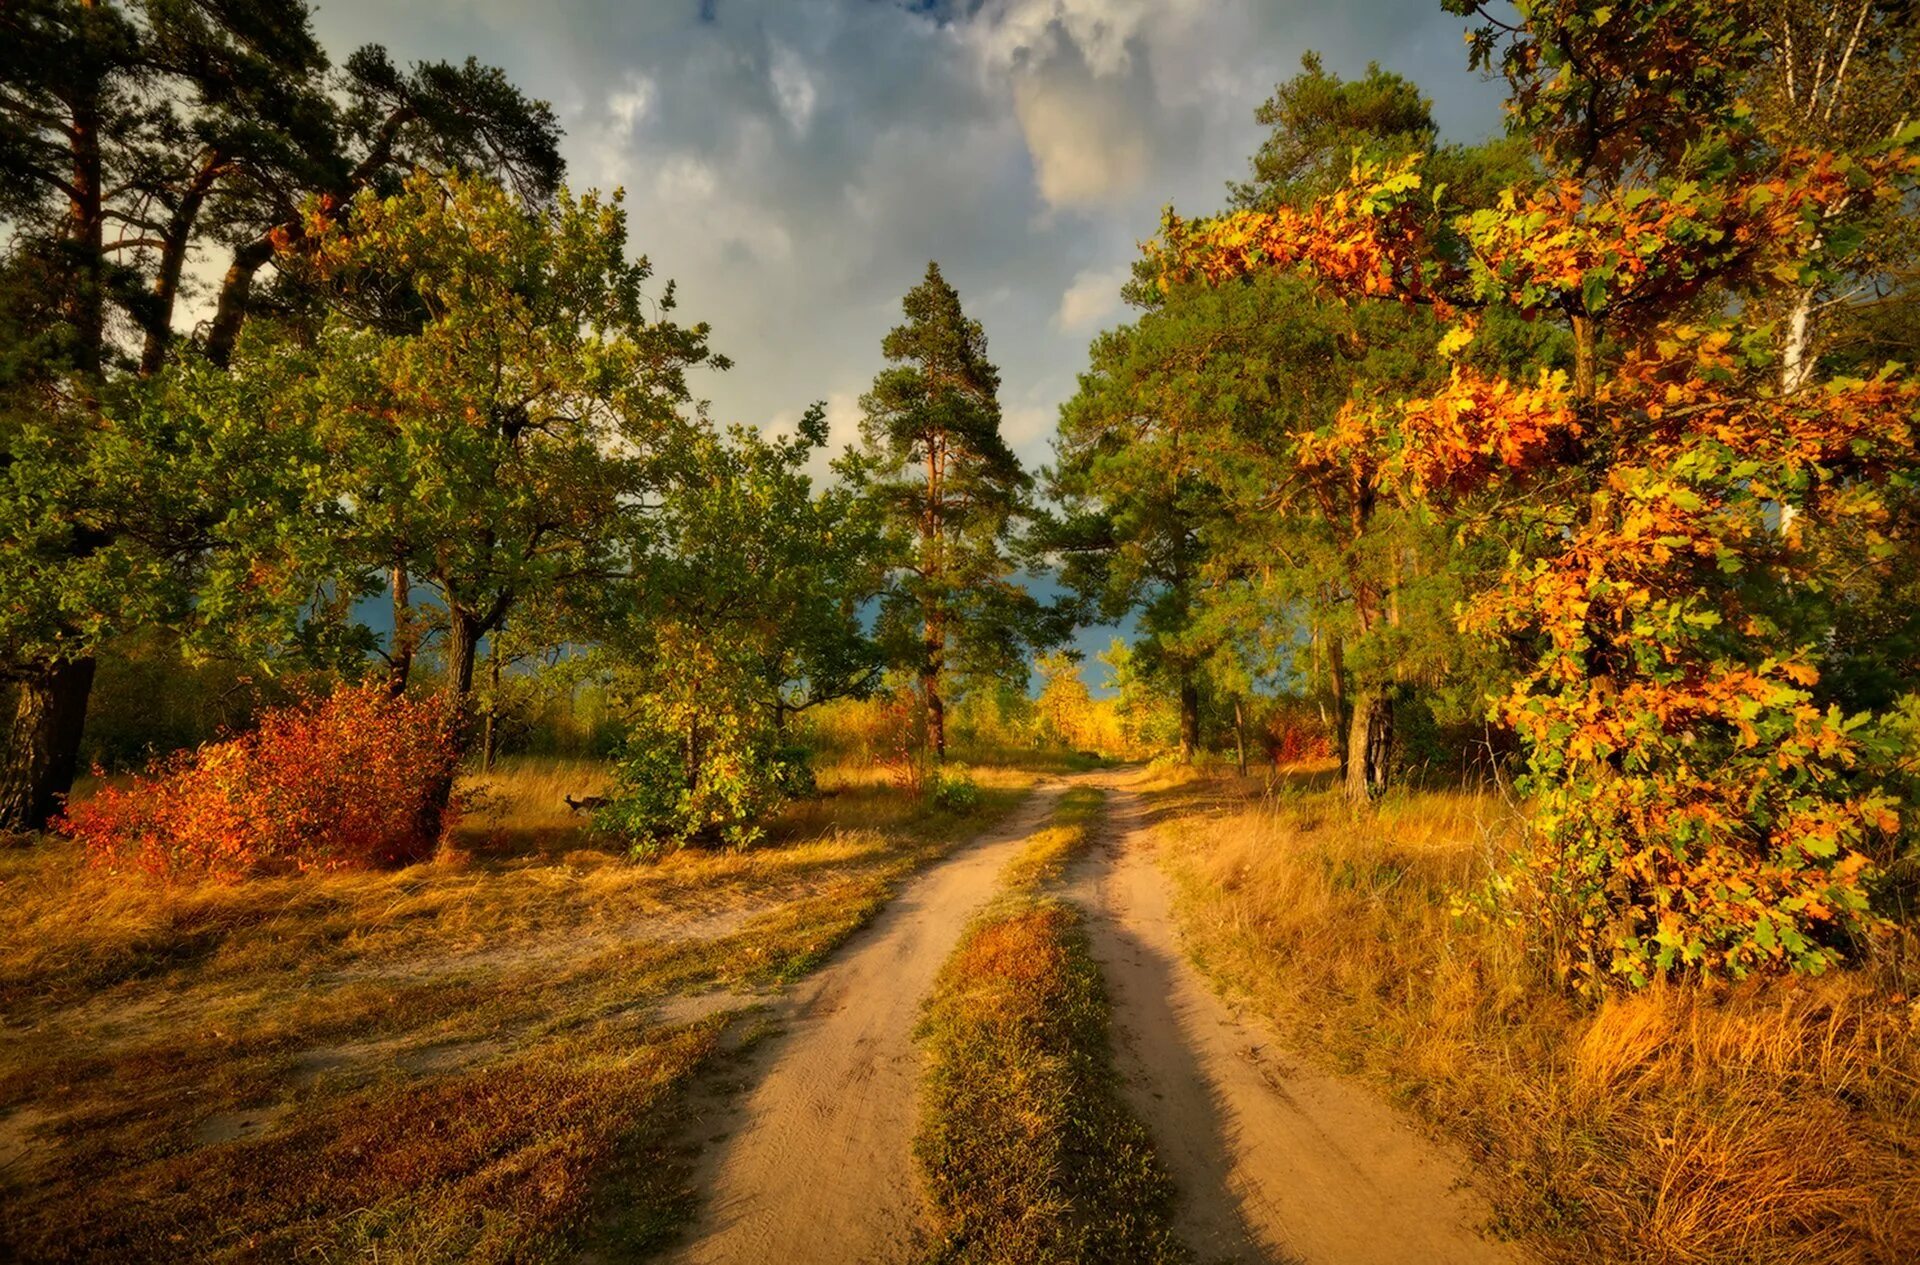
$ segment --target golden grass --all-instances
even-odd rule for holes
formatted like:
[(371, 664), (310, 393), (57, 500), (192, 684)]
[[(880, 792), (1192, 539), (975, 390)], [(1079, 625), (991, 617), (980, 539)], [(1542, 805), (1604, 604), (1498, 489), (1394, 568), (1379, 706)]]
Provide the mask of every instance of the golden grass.
[(1528, 953), (1525, 929), (1492, 926), (1452, 910), (1517, 836), (1510, 808), (1489, 794), (1435, 791), (1394, 794), (1375, 811), (1350, 814), (1321, 771), (1266, 784), (1165, 778), (1154, 798), (1192, 943), (1206, 965), (1250, 996), (1299, 1046), (1377, 1081), (1476, 1153), (1505, 1228), (1549, 1260), (1794, 1263), (1920, 1260), (1920, 1046), (1913, 1004), (1859, 973), (1713, 989), (1660, 988), (1586, 1007), (1554, 990)]
[(1075, 787), (1065, 792), (1050, 817), (1048, 824), (1029, 838), (1021, 850), (1004, 868), (999, 877), (1001, 887), (1011, 892), (1037, 889), (1059, 882), (1067, 867), (1091, 842), (1093, 824), (1101, 810), (1105, 794), (1091, 787)]
[(1154, 1156), (1150, 1139), (1124, 1103), (1111, 1058), (1108, 1004), (1077, 908), (1041, 893), (1061, 880), (1070, 861), (1090, 843), (1104, 795), (1080, 786), (1066, 792), (1050, 818), (1001, 873), (1002, 895), (971, 926), (944, 967), (928, 1004), (920, 1033), (927, 1052), (922, 1113), (914, 1147), (930, 1192), (939, 1237), (929, 1256), (935, 1261), (1011, 1265), (1180, 1261), (1185, 1258), (1171, 1232), (1172, 1185)]
[(682, 1195), (669, 1183), (625, 1178), (684, 1084), (722, 1047), (725, 1017), (666, 1020), (665, 1002), (776, 986), (809, 969), (882, 906), (900, 881), (1017, 800), (1021, 778), (1009, 772), (973, 821), (927, 810), (882, 787), (857, 786), (782, 813), (766, 846), (738, 853), (687, 850), (654, 865), (630, 865), (551, 810), (552, 789), (591, 787), (595, 769), (547, 764), (503, 769), (493, 781), (498, 820), (473, 819), (437, 861), (403, 870), (169, 885), (90, 871), (64, 842), (0, 853), (0, 1007), (0, 1258), (115, 1261), (327, 1258), (541, 1260), (569, 1257), (597, 1226), (617, 1228), (622, 1248), (644, 1247), (671, 1228)]

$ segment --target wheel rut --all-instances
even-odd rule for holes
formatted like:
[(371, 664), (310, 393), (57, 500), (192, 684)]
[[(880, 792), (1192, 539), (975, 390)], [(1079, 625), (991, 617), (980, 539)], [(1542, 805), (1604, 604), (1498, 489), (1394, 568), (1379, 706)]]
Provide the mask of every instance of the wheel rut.
[(916, 877), (842, 953), (774, 1008), (785, 1029), (749, 1056), (751, 1089), (700, 1122), (699, 1134), (709, 1140), (696, 1164), (695, 1182), (703, 1200), (691, 1233), (674, 1259), (692, 1265), (802, 1265), (809, 1262), (886, 1262), (910, 1260), (926, 1241), (923, 1193), (912, 1155), (920, 1062), (913, 1035), (925, 997), (969, 920), (996, 895), (999, 870), (1051, 813), (1065, 785), (1044, 783), (1001, 825)]
[(1145, 1124), (1180, 1193), (1174, 1229), (1202, 1262), (1299, 1262), (1304, 1265), (1509, 1265), (1525, 1258), (1477, 1231), (1492, 1214), (1467, 1183), (1464, 1162), (1423, 1136), (1369, 1088), (1310, 1067), (1280, 1049), (1266, 1026), (1223, 1000), (1188, 957), (1181, 943), (1168, 879), (1155, 862), (1146, 808), (1138, 794), (1108, 779), (1108, 816), (1103, 840), (1071, 875), (1068, 896), (1081, 906), (1113, 1007), (1115, 1054), (1130, 1104)]

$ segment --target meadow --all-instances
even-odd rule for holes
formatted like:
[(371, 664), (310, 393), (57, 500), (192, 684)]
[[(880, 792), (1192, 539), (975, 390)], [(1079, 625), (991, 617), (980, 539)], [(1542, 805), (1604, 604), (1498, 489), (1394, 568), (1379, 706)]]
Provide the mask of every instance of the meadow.
[(526, 759), (469, 780), (475, 807), (433, 861), (401, 869), (258, 878), (243, 883), (151, 880), (87, 868), (73, 845), (55, 840), (0, 851), (0, 1008), (1, 1177), (9, 1189), (1, 1233), (14, 1254), (34, 1260), (145, 1260), (376, 1256), (385, 1260), (560, 1260), (588, 1241), (636, 1250), (664, 1237), (686, 1212), (668, 1141), (674, 1106), (697, 1075), (750, 1035), (756, 1002), (809, 971), (875, 912), (904, 878), (1017, 801), (1033, 774), (982, 768), (979, 812), (960, 817), (906, 798), (864, 766), (822, 776), (825, 794), (782, 810), (762, 846), (746, 851), (684, 850), (653, 865), (635, 865), (567, 810), (561, 796), (596, 791), (597, 763)]

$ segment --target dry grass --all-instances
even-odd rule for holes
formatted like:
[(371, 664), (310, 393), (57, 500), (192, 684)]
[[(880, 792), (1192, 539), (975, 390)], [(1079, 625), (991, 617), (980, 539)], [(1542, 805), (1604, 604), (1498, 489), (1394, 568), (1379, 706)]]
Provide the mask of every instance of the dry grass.
[(1048, 824), (1029, 838), (1019, 854), (1010, 861), (999, 876), (1000, 885), (1009, 892), (1035, 890), (1057, 883), (1063, 876), (1067, 867), (1086, 847), (1092, 839), (1092, 827), (1105, 798), (1102, 792), (1091, 787), (1074, 787), (1063, 794), (1050, 817)]
[(1108, 1044), (1108, 1005), (1075, 908), (1044, 898), (999, 910), (976, 923), (944, 968), (928, 1008), (923, 1033), (928, 1054), (923, 1115), (915, 1147), (927, 1179), (940, 1235), (932, 1260), (1000, 1265), (1036, 1265), (1041, 1262), (1131, 1263), (1183, 1260), (1171, 1231), (1172, 1184), (1158, 1164), (1144, 1130), (1124, 1107)]
[[(654, 866), (632, 866), (585, 836), (552, 792), (591, 789), (592, 768), (551, 764), (507, 768), (494, 778), (493, 816), (476, 815), (436, 862), (399, 871), (170, 886), (90, 872), (59, 842), (0, 853), (0, 1184), (0, 1257), (43, 1260), (440, 1259), (539, 1260), (568, 1257), (595, 1225), (616, 1226), (627, 1248), (657, 1239), (680, 1212), (671, 1184), (628, 1186), (622, 1176), (684, 1083), (722, 1047), (728, 992), (773, 988), (807, 970), (877, 911), (901, 880), (1018, 799), (1020, 776), (1006, 774), (976, 821), (927, 812), (879, 786), (854, 786), (784, 813), (769, 845), (739, 854), (688, 850)], [(615, 1186), (625, 1206), (617, 1219), (604, 1215)]]
[(1506, 1229), (1552, 1260), (1792, 1263), (1920, 1260), (1920, 1166), (1914, 1151), (1920, 1116), (1920, 1015), (1906, 997), (1856, 973), (1713, 990), (1657, 989), (1587, 1008), (1554, 991), (1526, 952), (1526, 933), (1453, 912), (1515, 838), (1512, 811), (1491, 795), (1442, 791), (1399, 794), (1357, 818), (1341, 805), (1324, 770), (1263, 784), (1165, 779), (1155, 798), (1194, 947), (1210, 968), (1252, 997), (1301, 1047), (1376, 1080), (1477, 1153)]
[(1076, 908), (1040, 893), (1059, 882), (1072, 859), (1089, 844), (1104, 795), (1082, 786), (1066, 792), (1051, 817), (1002, 872), (1003, 895), (971, 927), (942, 970), (920, 1031), (927, 1050), (923, 1114), (915, 1143), (940, 1229), (933, 1260), (1014, 1265), (1177, 1261), (1184, 1258), (1170, 1230), (1172, 1188), (1143, 1129), (1126, 1108), (1111, 1060), (1109, 1006)]

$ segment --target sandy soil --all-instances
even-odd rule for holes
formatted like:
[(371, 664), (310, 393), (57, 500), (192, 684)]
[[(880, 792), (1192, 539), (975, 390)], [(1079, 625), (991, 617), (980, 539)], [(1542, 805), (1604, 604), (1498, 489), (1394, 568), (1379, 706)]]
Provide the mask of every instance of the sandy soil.
[(1202, 1262), (1276, 1261), (1370, 1265), (1518, 1262), (1521, 1254), (1478, 1233), (1491, 1213), (1466, 1184), (1463, 1162), (1425, 1139), (1369, 1088), (1310, 1068), (1281, 1050), (1259, 1020), (1238, 1013), (1217, 994), (1181, 949), (1167, 878), (1154, 863), (1146, 810), (1139, 796), (1109, 779), (1108, 823), (1102, 847), (1075, 869), (1068, 894), (1087, 912), (1090, 937), (1113, 1003), (1116, 1055), (1132, 1107), (1147, 1126), (1180, 1192), (1176, 1230)]
[(695, 1225), (676, 1259), (700, 1265), (804, 1265), (809, 1262), (886, 1262), (910, 1260), (924, 1240), (924, 1200), (911, 1151), (920, 1063), (913, 1036), (923, 1001), (970, 918), (994, 896), (998, 871), (1050, 814), (1063, 786), (1043, 785), (1000, 827), (914, 879), (863, 934), (772, 1011), (786, 1030), (755, 1050), (745, 1074), (754, 1088), (698, 1123), (706, 1140), (694, 1176), (703, 1201)]

